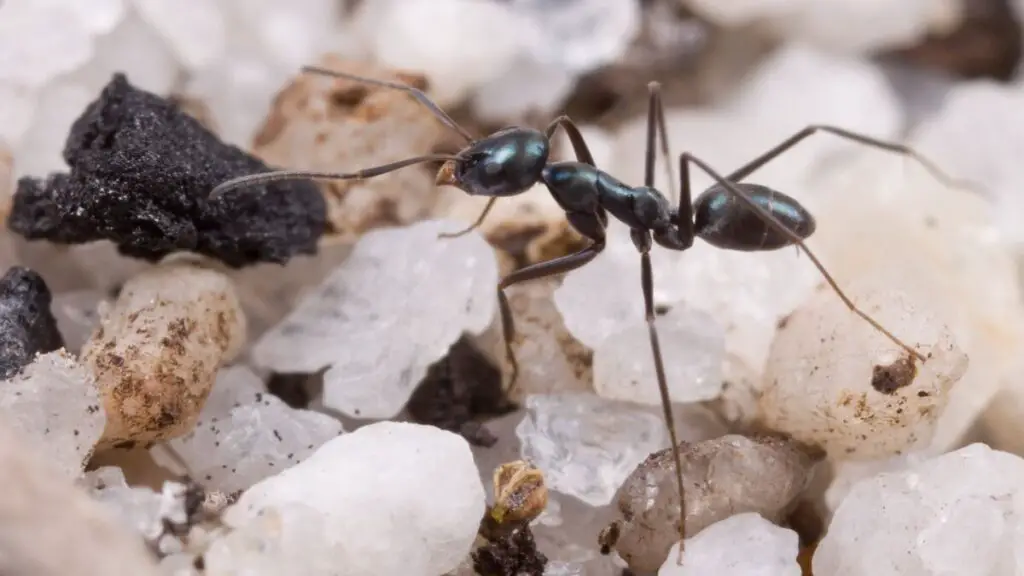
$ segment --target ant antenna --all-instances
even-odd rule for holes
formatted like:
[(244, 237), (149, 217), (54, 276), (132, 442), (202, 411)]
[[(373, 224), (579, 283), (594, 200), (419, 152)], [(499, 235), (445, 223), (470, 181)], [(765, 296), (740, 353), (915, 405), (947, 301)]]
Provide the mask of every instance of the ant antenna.
[(209, 198), (213, 199), (229, 191), (240, 188), (288, 180), (356, 180), (369, 178), (385, 174), (411, 165), (436, 161), (459, 160), (456, 155), (426, 155), (407, 159), (350, 173), (338, 173), (290, 170), (269, 172), (238, 177), (224, 182), (216, 186), (211, 192)]
[(301, 71), (305, 73), (337, 78), (403, 91), (415, 98), (418, 102), (428, 109), (439, 121), (457, 132), (469, 143), (476, 141), (470, 133), (460, 126), (422, 91), (412, 86), (400, 83), (370, 78), (342, 72), (338, 72), (315, 66), (302, 66)]

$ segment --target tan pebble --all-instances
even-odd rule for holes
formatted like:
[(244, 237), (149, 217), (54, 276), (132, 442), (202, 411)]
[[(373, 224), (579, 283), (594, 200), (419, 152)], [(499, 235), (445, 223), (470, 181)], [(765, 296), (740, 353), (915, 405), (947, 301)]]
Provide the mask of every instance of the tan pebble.
[(182, 262), (160, 265), (135, 277), (125, 284), (118, 299), (82, 350), (82, 359), (95, 373), (108, 418), (107, 426), (100, 444), (100, 448), (129, 443), (147, 443), (179, 436), (191, 429), (214, 382), (218, 368), (237, 354), (245, 340), (246, 322), (232, 284), (224, 274)]
[[(310, 74), (300, 74), (277, 95), (270, 113), (253, 142), (254, 153), (267, 163), (281, 168), (326, 171), (354, 171), (406, 158), (430, 153), (448, 131), (428, 110), (402, 91)], [(436, 200), (434, 176), (426, 165), (406, 168), (373, 179), (361, 181), (336, 181), (322, 184), (327, 202), (331, 235), (353, 240), (365, 231), (385, 225), (410, 223), (425, 216)], [(367, 64), (347, 61), (329, 53), (317, 65), (328, 69), (405, 83), (423, 89), (426, 85), (425, 77), (384, 70)]]

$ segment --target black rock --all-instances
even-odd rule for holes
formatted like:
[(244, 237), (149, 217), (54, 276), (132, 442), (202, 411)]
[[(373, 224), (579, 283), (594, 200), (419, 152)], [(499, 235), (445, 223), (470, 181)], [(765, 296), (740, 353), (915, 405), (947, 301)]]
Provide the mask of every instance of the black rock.
[(547, 562), (547, 557), (538, 550), (533, 536), (528, 525), (504, 537), (491, 541), (471, 553), (474, 570), (482, 576), (543, 576)]
[(0, 379), (9, 379), (34, 360), (36, 354), (52, 352), (63, 347), (64, 343), (50, 309), (52, 296), (42, 277), (32, 270), (17, 266), (9, 269), (0, 280)]
[(452, 346), (447, 356), (430, 366), (426, 375), (409, 400), (407, 408), (412, 419), (418, 423), (427, 424), (462, 434), (471, 444), (490, 447), (497, 441), (496, 437), (478, 422), (478, 418), (502, 415), (514, 410), (515, 406), (503, 392), (501, 372), (492, 362), (472, 345), (464, 336)]
[(62, 153), (71, 170), (70, 174), (54, 174), (45, 179), (20, 178), (8, 224), (13, 231), (29, 239), (42, 239), (65, 244), (78, 244), (104, 239), (113, 241), (125, 255), (155, 261), (174, 251), (192, 251), (211, 256), (234, 268), (263, 262), (284, 263), (297, 254), (315, 254), (318, 240), (326, 229), (326, 205), (314, 182), (299, 181), (281, 182), (230, 191), (210, 201), (209, 192), (218, 184), (235, 177), (270, 171), (270, 167), (238, 148), (225, 143), (172, 102), (133, 87), (123, 74), (115, 74), (95, 102), (91, 103), (73, 125)]

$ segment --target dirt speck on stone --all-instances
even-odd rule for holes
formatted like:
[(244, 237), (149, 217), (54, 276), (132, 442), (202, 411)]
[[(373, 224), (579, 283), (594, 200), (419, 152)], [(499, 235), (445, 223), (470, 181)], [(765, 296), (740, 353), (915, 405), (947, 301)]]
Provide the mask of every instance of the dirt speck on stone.
[(916, 360), (908, 354), (904, 354), (891, 364), (887, 365), (876, 365), (873, 369), (871, 387), (884, 394), (893, 394), (898, 390), (911, 384), (917, 373)]

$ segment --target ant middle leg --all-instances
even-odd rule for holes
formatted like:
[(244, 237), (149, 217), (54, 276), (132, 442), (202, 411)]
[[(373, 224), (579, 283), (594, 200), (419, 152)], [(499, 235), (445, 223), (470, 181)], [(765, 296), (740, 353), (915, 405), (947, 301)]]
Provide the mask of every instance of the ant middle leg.
[[(661, 84), (655, 81), (648, 83), (649, 98), (646, 148), (645, 157), (645, 187), (654, 188), (654, 168), (656, 157), (655, 148), (656, 140), (660, 141), (661, 154), (667, 176), (670, 194), (669, 201), (673, 204), (679, 200), (670, 157), (667, 126), (665, 119), (664, 108), (661, 98)], [(660, 138), (657, 137), (660, 132)]]
[(592, 240), (592, 244), (575, 253), (527, 266), (508, 275), (499, 282), (497, 290), (506, 357), (510, 365), (512, 375), (505, 393), (511, 393), (516, 387), (518, 375), (518, 366), (512, 346), (515, 330), (510, 306), (504, 290), (513, 285), (523, 282), (561, 274), (580, 268), (591, 261), (604, 250), (606, 244), (603, 221), (598, 215), (579, 212), (571, 212), (566, 215), (569, 223), (583, 235)]
[(550, 143), (557, 127), (561, 126), (569, 138), (576, 157), (580, 162), (597, 167), (591, 153), (579, 129), (569, 116), (563, 114), (551, 121), (545, 130), (545, 134)]
[(849, 309), (898, 346), (906, 351), (913, 357), (922, 362), (926, 362), (926, 357), (894, 335), (871, 316), (857, 307), (845, 293), (813, 252), (805, 243), (800, 236), (780, 222), (769, 212), (758, 204), (745, 192), (730, 180), (716, 172), (708, 164), (688, 153), (683, 153), (680, 158), (681, 164), (691, 162), (706, 173), (720, 185), (738, 199), (749, 209), (774, 230), (785, 237), (806, 254), (831, 288)]
[(970, 182), (955, 179), (947, 174), (934, 162), (908, 146), (889, 141), (882, 140), (834, 126), (826, 125), (811, 125), (799, 131), (787, 139), (725, 177), (729, 181), (738, 182), (747, 177), (797, 144), (810, 136), (820, 132), (828, 133), (839, 137), (878, 149), (896, 153), (912, 159), (919, 164), (935, 178), (947, 186), (955, 188), (968, 189), (978, 189), (977, 185)]

